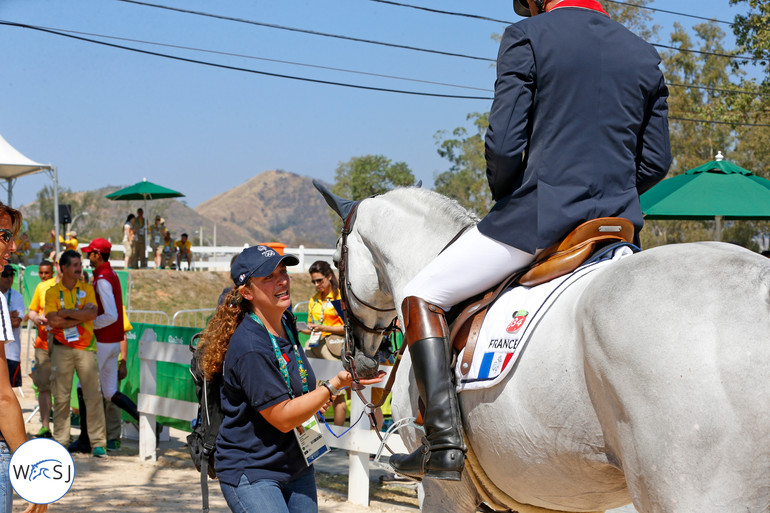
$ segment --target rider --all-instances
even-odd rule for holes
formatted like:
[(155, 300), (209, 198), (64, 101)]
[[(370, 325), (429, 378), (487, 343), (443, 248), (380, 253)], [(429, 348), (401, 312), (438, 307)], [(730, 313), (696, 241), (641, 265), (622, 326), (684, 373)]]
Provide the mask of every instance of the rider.
[(507, 276), (531, 263), (537, 253), (560, 240), (580, 223), (599, 217), (622, 217), (632, 221), (638, 234), (643, 222), (638, 196), (664, 177), (671, 163), (667, 117), (667, 90), (656, 50), (609, 17), (596, 0), (514, 0), (515, 13), (529, 18), (506, 28), (498, 54), (495, 93), (486, 134), (487, 176), (495, 205), (478, 226), (470, 229), (410, 281), (404, 289), (402, 308), (407, 340), (420, 395), (425, 405), (423, 446), (411, 454), (392, 455), (390, 462), (396, 472), (416, 478), (460, 479), (465, 449), (457, 400), (449, 366), (451, 354), (444, 312), (454, 305), (495, 285)]

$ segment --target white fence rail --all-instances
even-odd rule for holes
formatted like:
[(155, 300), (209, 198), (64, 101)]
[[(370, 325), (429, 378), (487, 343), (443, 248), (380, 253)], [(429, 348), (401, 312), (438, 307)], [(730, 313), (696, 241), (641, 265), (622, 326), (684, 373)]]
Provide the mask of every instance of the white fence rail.
[[(140, 414), (139, 445), (139, 456), (142, 461), (156, 461), (157, 455), (155, 432), (155, 417), (159, 415), (184, 420), (194, 419), (197, 415), (197, 403), (171, 399), (157, 396), (157, 362), (161, 361), (189, 365), (191, 354), (187, 345), (158, 342), (155, 332), (146, 328), (139, 343), (140, 373), (140, 383), (137, 407)], [(349, 451), (349, 470), (348, 501), (365, 506), (369, 505), (369, 454), (376, 454), (380, 444), (377, 434), (370, 429), (368, 419), (364, 416), (356, 426), (338, 438), (324, 430), (324, 436), (329, 446)], [(331, 379), (342, 367), (340, 362), (308, 358), (318, 380)], [(364, 410), (363, 403), (354, 395), (351, 405), (351, 422), (358, 418)], [(399, 436), (388, 439), (388, 444), (394, 451), (407, 452)], [(328, 426), (338, 435), (348, 429), (344, 427)], [(371, 392), (371, 386), (363, 392), (369, 400)], [(386, 372), (390, 372), (391, 367), (385, 367)], [(382, 381), (387, 381), (387, 374)]]

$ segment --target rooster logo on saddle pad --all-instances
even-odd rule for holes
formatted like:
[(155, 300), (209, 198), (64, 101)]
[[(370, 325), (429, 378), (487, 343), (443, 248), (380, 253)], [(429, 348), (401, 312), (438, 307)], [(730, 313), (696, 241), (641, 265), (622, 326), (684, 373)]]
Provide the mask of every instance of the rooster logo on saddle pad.
[(522, 309), (517, 311), (513, 313), (513, 319), (506, 328), (507, 333), (514, 333), (522, 327), (525, 322), (528, 315), (527, 311)]

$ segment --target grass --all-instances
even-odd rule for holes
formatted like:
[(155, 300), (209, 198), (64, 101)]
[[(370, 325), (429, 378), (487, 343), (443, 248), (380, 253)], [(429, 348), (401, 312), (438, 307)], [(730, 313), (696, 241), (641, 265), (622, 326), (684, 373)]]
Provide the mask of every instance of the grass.
[[(131, 278), (131, 310), (152, 310), (163, 311), (171, 317), (176, 311), (185, 310), (216, 308), (218, 298), (224, 288), (233, 286), (228, 272), (213, 272), (207, 271), (193, 272), (166, 270), (142, 269), (129, 271)], [(307, 300), (316, 292), (307, 273), (291, 274), (291, 292), (293, 305)]]

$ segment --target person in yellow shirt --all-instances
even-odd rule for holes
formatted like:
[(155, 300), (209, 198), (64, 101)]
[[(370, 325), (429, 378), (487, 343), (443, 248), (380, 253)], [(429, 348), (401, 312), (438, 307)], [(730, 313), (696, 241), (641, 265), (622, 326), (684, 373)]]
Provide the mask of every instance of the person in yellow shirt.
[(67, 239), (63, 238), (60, 234), (59, 238), (60, 244), (63, 244), (62, 250), (72, 250), (77, 251), (79, 242), (76, 237), (77, 237), (77, 232), (73, 231), (68, 231), (66, 233)]
[(170, 268), (173, 260), (174, 255), (176, 252), (176, 248), (175, 241), (171, 238), (171, 234), (167, 229), (164, 233), (164, 237), (161, 250), (161, 258), (160, 267), (161, 269)]
[(192, 270), (192, 263), (191, 241), (188, 240), (188, 233), (182, 233), (179, 241), (175, 242), (175, 246), (177, 250), (177, 269), (181, 271), (181, 262), (182, 258), (186, 259), (188, 266), (188, 270)]
[(81, 281), (82, 263), (80, 254), (72, 250), (65, 250), (59, 260), (61, 279), (46, 291), (45, 302), (45, 315), (52, 332), (54, 345), (51, 360), (54, 376), (53, 394), (54, 402), (54, 439), (69, 448), (70, 434), (70, 422), (69, 407), (74, 370), (78, 374), (86, 407), (85, 423), (81, 418), (81, 429), (86, 429), (93, 448), (93, 457), (106, 457), (106, 439), (104, 411), (99, 383), (99, 374), (96, 356), (93, 321), (98, 312), (94, 287)]
[[(344, 323), (332, 302), (341, 300), (338, 281), (330, 265), (325, 261), (320, 260), (313, 263), (309, 269), (311, 281), (316, 288), (317, 292), (308, 302), (308, 329), (300, 331), (311, 336), (305, 347), (307, 354), (316, 358), (339, 361), (343, 346), (345, 332)], [(334, 400), (334, 424), (340, 426), (344, 424), (347, 414), (347, 408), (344, 394), (339, 394)]]
[(38, 267), (38, 275), (41, 281), (36, 287), (30, 303), (27, 318), (37, 326), (38, 332), (34, 344), (35, 357), (31, 375), (33, 382), (38, 390), (38, 401), (41, 420), (41, 427), (35, 437), (51, 438), (50, 423), (50, 410), (52, 405), (51, 396), (51, 364), (48, 343), (47, 319), (45, 315), (45, 295), (47, 290), (56, 283), (54, 275), (54, 266), (51, 261), (43, 260)]

